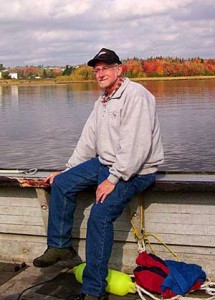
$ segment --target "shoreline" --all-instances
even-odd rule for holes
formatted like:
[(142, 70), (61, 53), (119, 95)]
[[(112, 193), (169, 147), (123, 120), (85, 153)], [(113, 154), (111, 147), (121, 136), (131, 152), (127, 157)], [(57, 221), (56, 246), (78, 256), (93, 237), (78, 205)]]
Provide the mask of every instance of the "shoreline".
[[(91, 83), (96, 81), (94, 80), (64, 80), (66, 81), (55, 79), (41, 79), (43, 80), (37, 79), (32, 79), (20, 80), (12, 79), (6, 80), (0, 79), (0, 86), (22, 85), (36, 85), (57, 84), (61, 84), (82, 83)], [(215, 75), (211, 75), (213, 76), (189, 76), (169, 77), (150, 77), (134, 78), (130, 78), (131, 80), (136, 81), (162, 81), (187, 80), (194, 80), (215, 79)]]

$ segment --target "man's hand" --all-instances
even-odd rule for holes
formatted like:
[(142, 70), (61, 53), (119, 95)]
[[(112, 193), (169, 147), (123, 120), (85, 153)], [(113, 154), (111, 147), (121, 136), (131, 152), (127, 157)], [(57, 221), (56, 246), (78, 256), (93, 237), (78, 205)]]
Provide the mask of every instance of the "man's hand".
[(55, 177), (56, 176), (62, 172), (60, 171), (56, 171), (58, 172), (55, 172), (51, 174), (45, 178), (45, 182), (49, 183), (47, 182), (49, 182), (51, 186)]
[(105, 200), (105, 199), (107, 196), (109, 194), (114, 190), (115, 186), (115, 185), (110, 182), (107, 179), (105, 180), (97, 187), (96, 194), (96, 203), (98, 203), (100, 201), (102, 204)]

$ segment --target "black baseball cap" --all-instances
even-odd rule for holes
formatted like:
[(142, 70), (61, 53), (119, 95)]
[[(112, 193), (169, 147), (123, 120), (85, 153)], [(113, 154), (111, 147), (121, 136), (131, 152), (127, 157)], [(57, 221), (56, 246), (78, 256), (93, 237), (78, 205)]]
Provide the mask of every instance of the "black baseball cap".
[(100, 62), (105, 62), (109, 64), (122, 64), (122, 63), (119, 58), (117, 54), (112, 50), (104, 48), (102, 48), (94, 58), (88, 61), (87, 65), (93, 67), (94, 67), (96, 63), (102, 61)]

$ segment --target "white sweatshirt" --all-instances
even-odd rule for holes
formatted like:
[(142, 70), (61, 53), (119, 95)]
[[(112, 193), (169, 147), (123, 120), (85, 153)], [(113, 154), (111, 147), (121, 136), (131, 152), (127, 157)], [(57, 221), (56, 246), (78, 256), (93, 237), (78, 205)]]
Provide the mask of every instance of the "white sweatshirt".
[(80, 139), (71, 157), (68, 162), (67, 167), (71, 168), (91, 158), (98, 156), (100, 162), (105, 165), (109, 166), (110, 176), (106, 179), (115, 184), (121, 179), (126, 180), (137, 174), (141, 175), (153, 173), (157, 171), (157, 167), (163, 162), (163, 151), (160, 134), (160, 127), (156, 112), (155, 99), (151, 93), (140, 84), (133, 82), (126, 78), (122, 85), (107, 103), (103, 104), (100, 97), (96, 102), (94, 108), (87, 121), (82, 132)]

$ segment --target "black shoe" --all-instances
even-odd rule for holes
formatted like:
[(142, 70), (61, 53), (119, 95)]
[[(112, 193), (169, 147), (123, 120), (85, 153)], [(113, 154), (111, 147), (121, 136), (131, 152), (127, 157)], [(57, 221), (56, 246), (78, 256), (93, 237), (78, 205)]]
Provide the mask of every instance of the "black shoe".
[(76, 251), (72, 248), (54, 248), (48, 247), (44, 253), (44, 254), (34, 259), (33, 264), (35, 267), (42, 268), (50, 266), (58, 262), (59, 261), (70, 259), (72, 259), (77, 255)]
[(88, 295), (81, 293), (81, 294), (71, 299), (76, 300), (103, 300), (108, 299), (104, 296), (99, 297)]

